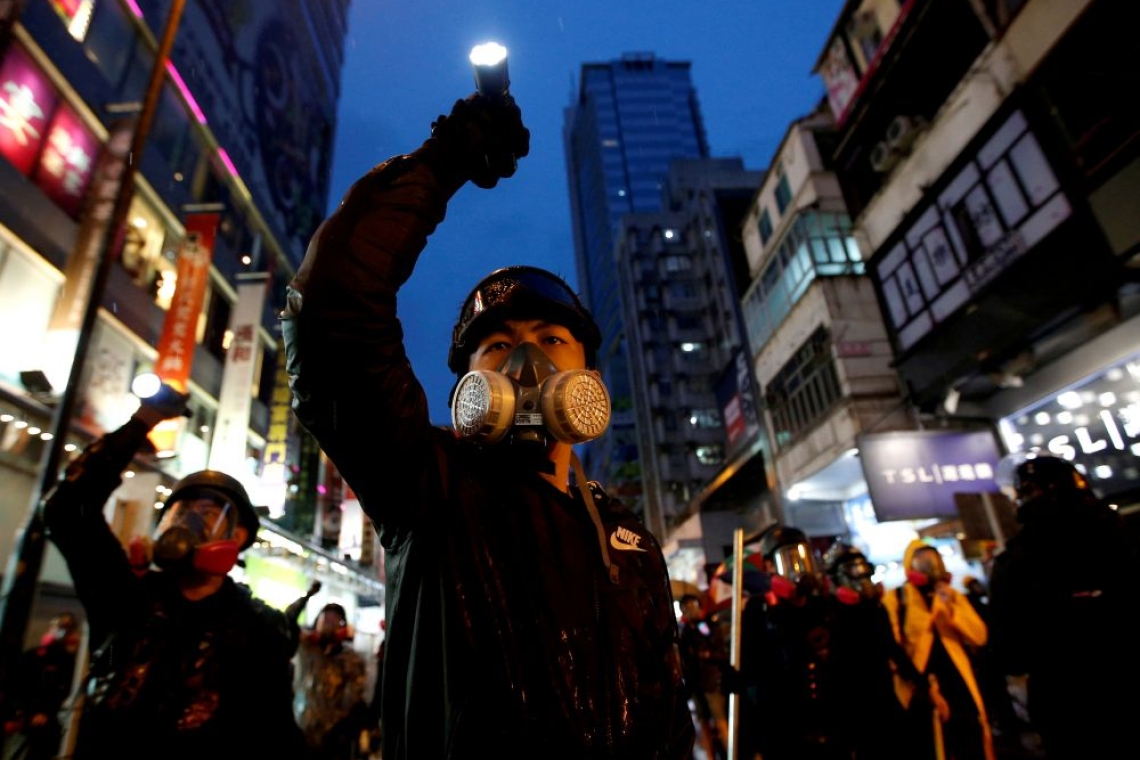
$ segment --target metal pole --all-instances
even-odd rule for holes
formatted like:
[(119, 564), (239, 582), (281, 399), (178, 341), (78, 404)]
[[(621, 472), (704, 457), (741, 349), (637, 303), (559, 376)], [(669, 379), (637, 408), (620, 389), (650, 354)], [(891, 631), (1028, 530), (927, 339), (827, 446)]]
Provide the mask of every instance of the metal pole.
[[(743, 584), (744, 530), (738, 527), (734, 532), (734, 537), (731, 612), (730, 665), (734, 671), (739, 672), (741, 661), (741, 617), (743, 605)], [(728, 721), (727, 760), (736, 760), (738, 755), (738, 743), (740, 712), (740, 694), (735, 691), (729, 694)]]
[[(52, 423), (53, 436), (41, 459), (41, 486), (33, 496), (27, 520), (18, 537), (3, 580), (3, 590), (0, 594), (0, 715), (6, 711), (10, 698), (14, 662), (21, 656), (42, 564), (46, 537), (40, 501), (58, 481), (60, 464), (78, 395), (78, 388), (113, 259), (112, 254), (130, 208), (134, 176), (145, 145), (165, 79), (165, 69), (186, 0), (173, 0), (161, 41), (155, 57), (145, 98), (139, 114), (117, 195), (98, 253), (98, 263), (91, 284), (67, 383), (56, 406)], [(0, 731), (0, 755), (6, 739)]]

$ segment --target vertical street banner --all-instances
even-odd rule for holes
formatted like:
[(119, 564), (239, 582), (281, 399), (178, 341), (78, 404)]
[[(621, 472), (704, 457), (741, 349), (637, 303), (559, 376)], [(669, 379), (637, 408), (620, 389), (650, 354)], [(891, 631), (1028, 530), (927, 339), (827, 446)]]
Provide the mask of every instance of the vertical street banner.
[(258, 333), (267, 293), (269, 277), (267, 273), (238, 274), (237, 299), (229, 324), (230, 342), (227, 348), (214, 431), (208, 463), (209, 469), (235, 473), (247, 471), (246, 465), (249, 424), (256, 384), (260, 352)]
[(283, 340), (279, 335), (276, 342), (276, 366), (272, 396), (269, 403), (269, 420), (262, 457), (259, 501), (268, 507), (270, 517), (277, 518), (284, 513), (288, 493), (290, 424), (292, 419), (291, 396), (286, 368), (286, 358)]
[(103, 250), (117, 197), (122, 190), (122, 180), (135, 129), (135, 119), (123, 119), (112, 125), (108, 140), (97, 163), (86, 209), (81, 222), (74, 246), (65, 269), (65, 281), (50, 321), (44, 349), (43, 370), (54, 387), (61, 390), (68, 380), (78, 341), (80, 329), (90, 300), (92, 285), (101, 257), (113, 255), (113, 250)]
[[(185, 221), (186, 237), (179, 251), (175, 291), (160, 334), (154, 372), (162, 381), (183, 392), (187, 391), (193, 360), (198, 322), (205, 298), (217, 229), (221, 215), (215, 211), (188, 214)], [(151, 440), (159, 454), (173, 451), (184, 424), (184, 417), (161, 422), (152, 432)]]

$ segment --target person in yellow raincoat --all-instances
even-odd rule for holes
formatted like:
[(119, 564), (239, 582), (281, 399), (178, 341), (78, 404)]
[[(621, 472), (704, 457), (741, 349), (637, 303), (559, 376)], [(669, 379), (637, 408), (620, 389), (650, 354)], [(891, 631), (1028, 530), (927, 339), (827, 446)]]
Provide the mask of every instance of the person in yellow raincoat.
[(929, 756), (938, 760), (994, 760), (994, 748), (987, 715), (967, 647), (983, 647), (987, 639), (987, 626), (965, 596), (950, 586), (950, 576), (937, 549), (917, 538), (909, 544), (904, 555), (907, 580), (905, 584), (884, 594), (883, 599), (895, 635), (919, 671), (932, 681), (932, 699), (916, 698), (916, 689), (911, 681), (896, 676), (895, 685), (900, 701), (908, 710), (917, 758)]

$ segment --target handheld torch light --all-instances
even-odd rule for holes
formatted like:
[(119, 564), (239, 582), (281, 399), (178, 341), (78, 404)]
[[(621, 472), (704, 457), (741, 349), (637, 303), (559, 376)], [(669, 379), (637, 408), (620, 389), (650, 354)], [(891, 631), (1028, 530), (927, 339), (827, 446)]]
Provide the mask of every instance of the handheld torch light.
[(474, 73), (476, 88), (484, 96), (490, 98), (501, 98), (509, 94), (509, 79), (506, 48), (497, 42), (488, 42), (476, 46), (472, 49), (469, 57)]

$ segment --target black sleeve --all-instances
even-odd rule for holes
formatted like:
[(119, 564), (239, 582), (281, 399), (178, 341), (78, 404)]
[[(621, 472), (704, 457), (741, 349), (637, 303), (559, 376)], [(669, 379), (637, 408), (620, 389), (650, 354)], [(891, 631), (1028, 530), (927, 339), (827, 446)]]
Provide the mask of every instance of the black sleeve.
[(120, 485), (122, 472), (145, 443), (149, 427), (139, 420), (132, 419), (119, 429), (107, 434), (86, 448), (82, 454), (67, 467), (63, 478), (45, 497), (43, 509), (48, 535), (65, 559), (78, 597), (85, 608), (92, 630), (92, 642), (101, 641), (103, 636), (136, 600), (138, 579), (131, 570), (127, 554), (104, 518), (104, 508), (111, 494)]

